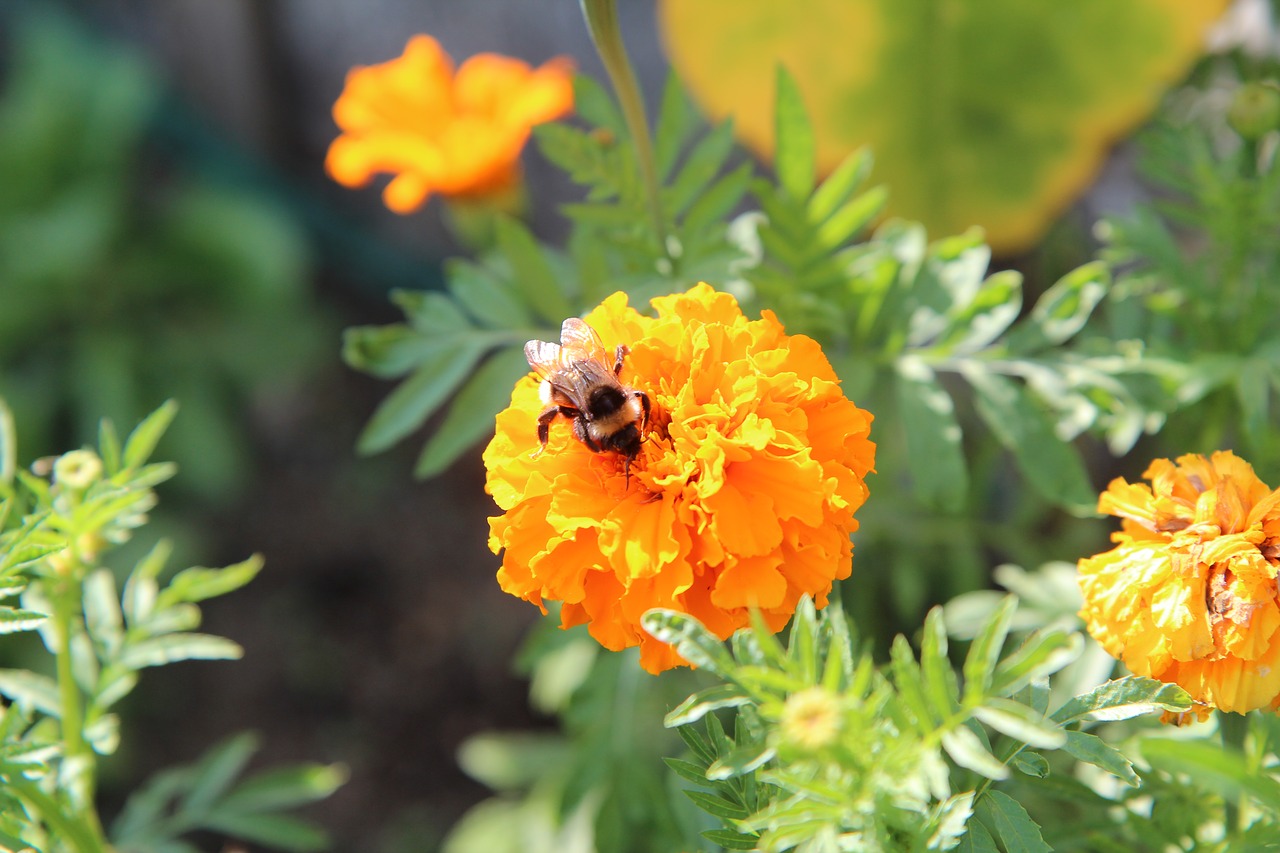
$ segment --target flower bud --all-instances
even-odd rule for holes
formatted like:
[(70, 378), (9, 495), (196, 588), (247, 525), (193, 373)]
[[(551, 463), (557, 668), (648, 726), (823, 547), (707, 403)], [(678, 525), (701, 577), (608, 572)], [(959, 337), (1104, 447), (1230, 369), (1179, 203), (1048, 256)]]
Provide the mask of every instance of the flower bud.
[(103, 471), (102, 463), (97, 454), (89, 450), (75, 450), (58, 457), (53, 466), (54, 481), (64, 488), (76, 491), (83, 491), (99, 479)]
[(1280, 87), (1274, 81), (1258, 81), (1246, 83), (1238, 88), (1228, 109), (1227, 120), (1230, 126), (1243, 138), (1250, 141), (1256, 141), (1266, 134), (1280, 128)]
[(842, 711), (838, 696), (822, 687), (814, 687), (792, 694), (785, 702), (780, 721), (780, 734), (784, 744), (805, 752), (816, 752), (834, 744), (839, 736), (842, 725)]

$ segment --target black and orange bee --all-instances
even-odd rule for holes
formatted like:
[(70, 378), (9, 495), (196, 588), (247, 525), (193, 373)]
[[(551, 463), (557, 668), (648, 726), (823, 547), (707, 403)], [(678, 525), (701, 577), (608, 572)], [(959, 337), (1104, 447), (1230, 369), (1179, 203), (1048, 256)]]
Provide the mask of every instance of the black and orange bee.
[(625, 457), (627, 477), (647, 429), (651, 408), (649, 397), (645, 392), (623, 385), (619, 378), (628, 347), (618, 344), (610, 364), (609, 353), (593, 328), (581, 319), (569, 318), (562, 323), (560, 344), (533, 340), (525, 344), (524, 352), (529, 365), (542, 380), (540, 388), (541, 399), (546, 406), (537, 419), (537, 434), (541, 445), (535, 456), (547, 448), (551, 423), (561, 416), (572, 421), (573, 435), (595, 453), (616, 452)]

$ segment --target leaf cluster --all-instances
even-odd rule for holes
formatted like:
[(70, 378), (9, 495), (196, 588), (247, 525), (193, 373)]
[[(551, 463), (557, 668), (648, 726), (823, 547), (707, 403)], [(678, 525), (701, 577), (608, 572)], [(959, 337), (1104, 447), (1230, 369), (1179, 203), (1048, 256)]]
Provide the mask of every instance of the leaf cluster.
[[(0, 840), (51, 851), (90, 853), (106, 849), (94, 801), (99, 759), (117, 751), (123, 726), (116, 707), (137, 686), (140, 670), (180, 661), (240, 658), (243, 650), (232, 640), (198, 631), (202, 617), (199, 603), (235, 591), (251, 581), (263, 566), (260, 556), (223, 568), (192, 567), (178, 572), (162, 583), (171, 546), (162, 540), (134, 565), (119, 590), (115, 573), (102, 562), (105, 554), (131, 537), (158, 502), (153, 488), (175, 474), (174, 464), (149, 460), (178, 409), (171, 401), (150, 414), (122, 442), (108, 419), (101, 423), (98, 450), (81, 449), (21, 470), (6, 462), (0, 484), (0, 552), (0, 595), (20, 596), (21, 608), (0, 608), (0, 633), (37, 630), (49, 655), (49, 671), (0, 668), (0, 695), (8, 701), (0, 719), (0, 780), (5, 816), (0, 822)], [(118, 824), (120, 850), (179, 851), (195, 849), (175, 837), (196, 828), (209, 828), (286, 850), (320, 850), (324, 838), (314, 827), (276, 812), (329, 794), (342, 780), (340, 768), (291, 768), (229, 790), (255, 746), (243, 737), (210, 755), (197, 769), (176, 771), (158, 780)], [(8, 410), (0, 403), (0, 455), (14, 459), (14, 437)], [(163, 815), (165, 800), (187, 792), (173, 815)]]
[(1240, 443), (1256, 464), (1273, 464), (1280, 456), (1274, 426), (1280, 403), (1280, 343), (1273, 330), (1280, 315), (1280, 295), (1273, 283), (1280, 274), (1280, 249), (1274, 236), (1280, 228), (1280, 171), (1275, 160), (1280, 131), (1274, 128), (1258, 139), (1243, 138), (1230, 127), (1214, 93), (1189, 86), (1165, 112), (1163, 119), (1139, 139), (1141, 169), (1156, 196), (1127, 215), (1108, 218), (1096, 229), (1104, 242), (1102, 256), (1119, 270), (1117, 285), (1104, 308), (1111, 336), (1142, 341), (1158, 357), (1177, 358), (1187, 363), (1177, 394), (1189, 417), (1178, 421), (1177, 437), (1187, 445), (1208, 450)]
[[(446, 853), (557, 853), (564, 850), (599, 850), (614, 853), (676, 853), (687, 850), (698, 829), (711, 825), (675, 789), (657, 756), (676, 747), (678, 741), (658, 723), (662, 713), (690, 686), (690, 673), (671, 672), (658, 679), (640, 673), (635, 654), (606, 654), (580, 629), (565, 631), (546, 624), (534, 633), (523, 656), (533, 666), (531, 695), (538, 710), (556, 715), (562, 723), (560, 733), (485, 733), (469, 739), (460, 750), (459, 761), (465, 771), (500, 795), (472, 809), (445, 840)], [(513, 823), (521, 827), (519, 834), (511, 831)]]
[[(929, 850), (1048, 850), (1037, 823), (1000, 785), (1049, 776), (1048, 754), (1058, 751), (1136, 786), (1139, 778), (1126, 755), (1081, 728), (1086, 721), (1123, 719), (1159, 709), (1184, 712), (1191, 704), (1181, 689), (1138, 677), (1113, 680), (1052, 710), (1043, 680), (1077, 657), (1084, 642), (1078, 634), (1056, 629), (1034, 632), (1008, 654), (1002, 654), (1016, 603), (1007, 597), (969, 647), (958, 670), (952, 666), (941, 609), (935, 608), (926, 619), (918, 652), (901, 636), (894, 642), (889, 663), (877, 668), (868, 653), (858, 651), (850, 626), (838, 608), (828, 607), (819, 617), (807, 599), (798, 608), (785, 646), (762, 623), (733, 637), (730, 650), (687, 614), (656, 609), (645, 615), (645, 628), (725, 683), (694, 694), (667, 716), (666, 725), (679, 727), (692, 757), (667, 762), (682, 778), (711, 790), (688, 792), (697, 805), (725, 821), (713, 840), (732, 849)], [(815, 695), (824, 696), (835, 723), (814, 722), (819, 715), (795, 715), (797, 697)], [(717, 715), (730, 712), (734, 717), (731, 736)]]

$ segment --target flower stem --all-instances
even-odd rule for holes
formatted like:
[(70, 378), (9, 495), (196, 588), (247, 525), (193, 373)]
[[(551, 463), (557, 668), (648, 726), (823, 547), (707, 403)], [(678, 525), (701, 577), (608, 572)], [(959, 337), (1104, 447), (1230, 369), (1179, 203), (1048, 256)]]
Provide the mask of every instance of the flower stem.
[[(1219, 711), (1218, 716), (1219, 732), (1223, 745), (1227, 750), (1238, 754), (1243, 758), (1245, 754), (1245, 744), (1249, 726), (1247, 715)], [(1228, 839), (1238, 839), (1246, 827), (1243, 824), (1246, 819), (1242, 805), (1244, 798), (1243, 792), (1238, 799), (1229, 797), (1225, 798), (1225, 824)]]
[(638, 162), (646, 190), (655, 233), (663, 258), (670, 262), (666, 225), (660, 198), (660, 187), (650, 132), (642, 95), (626, 51), (618, 22), (616, 0), (579, 0), (590, 34), (612, 83), (634, 144)]
[(73, 802), (82, 798), (81, 806), (84, 828), (93, 838), (95, 846), (81, 849), (92, 850), (105, 850), (106, 846), (94, 802), (93, 754), (83, 736), (83, 713), (82, 698), (74, 676), (71, 650), (72, 624), (76, 616), (80, 592), (79, 584), (72, 579), (73, 574), (61, 579), (53, 599), (54, 609), (52, 625), (57, 640), (56, 669), (61, 709), (60, 725), (63, 744), (63, 761), (84, 762), (89, 765), (83, 772), (83, 786), (79, 797), (73, 797)]

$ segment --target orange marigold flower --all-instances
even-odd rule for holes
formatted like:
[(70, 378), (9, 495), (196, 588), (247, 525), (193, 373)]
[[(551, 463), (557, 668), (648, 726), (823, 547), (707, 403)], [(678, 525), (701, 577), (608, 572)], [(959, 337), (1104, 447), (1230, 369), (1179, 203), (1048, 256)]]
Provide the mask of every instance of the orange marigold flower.
[(455, 74), (451, 59), (430, 35), (413, 36), (399, 58), (378, 65), (352, 68), (332, 113), (342, 133), (330, 146), (325, 168), (336, 181), (354, 189), (365, 186), (378, 172), (395, 175), (384, 191), (384, 202), (393, 211), (404, 214), (419, 208), (433, 191), (452, 196), (490, 196), (515, 184), (519, 174), (518, 158), (534, 125), (559, 118), (573, 109), (571, 63), (562, 57), (535, 69), (520, 60), (494, 54), (480, 54), (466, 60)]
[(503, 590), (541, 606), (544, 600), (562, 601), (562, 626), (587, 623), (592, 636), (610, 650), (639, 645), (643, 667), (654, 673), (685, 663), (671, 648), (643, 632), (639, 618), (652, 607), (688, 612), (723, 639), (749, 622), (749, 608), (757, 607), (772, 630), (782, 630), (801, 596), (809, 593), (823, 607), (834, 580), (849, 576), (854, 512), (868, 496), (864, 478), (874, 467), (874, 444), (867, 439), (872, 418), (843, 395), (836, 374), (815, 340), (787, 333), (771, 311), (749, 321), (733, 297), (701, 283), (685, 293), (653, 299), (656, 318), (629, 308), (625, 293), (614, 293), (585, 318), (611, 352), (619, 343), (630, 347), (619, 379), (650, 398), (649, 432), (629, 470), (621, 453), (593, 453), (562, 419), (552, 423), (547, 451), (538, 455), (537, 418), (543, 407), (536, 375), (518, 382), (509, 407), (497, 416), (496, 435), (484, 453), (488, 490), (504, 514), (490, 519), (490, 549), (505, 552), (498, 578)]
[(1099, 499), (1099, 511), (1122, 518), (1122, 530), (1112, 535), (1116, 548), (1079, 562), (1079, 580), (1086, 604), (1081, 612), (1089, 631), (1109, 653), (1123, 661), (1134, 673), (1177, 684), (1189, 692), (1205, 713), (1209, 707), (1240, 714), (1259, 707), (1280, 708), (1280, 596), (1277, 591), (1277, 567), (1280, 562), (1280, 490), (1270, 490), (1246, 462), (1228, 451), (1215, 453), (1208, 459), (1198, 454), (1154, 461), (1144, 475), (1151, 485), (1115, 479)]

